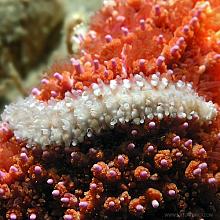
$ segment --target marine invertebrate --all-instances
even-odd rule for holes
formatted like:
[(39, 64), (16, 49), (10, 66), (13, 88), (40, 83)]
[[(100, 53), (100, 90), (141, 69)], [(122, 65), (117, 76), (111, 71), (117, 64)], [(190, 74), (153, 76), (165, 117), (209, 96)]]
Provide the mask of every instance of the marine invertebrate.
[[(196, 217), (201, 218), (208, 216), (218, 219), (219, 213), (219, 200), (218, 195), (220, 186), (219, 153), (219, 112), (217, 91), (206, 92), (202, 87), (214, 84), (211, 81), (219, 78), (218, 33), (219, 24), (216, 20), (219, 8), (217, 1), (160, 1), (156, 4), (152, 1), (137, 0), (117, 1), (107, 1), (95, 18), (95, 22), (91, 24), (90, 30), (79, 46), (83, 54), (79, 59), (72, 58), (70, 62), (52, 67), (49, 75), (42, 80), (40, 89), (34, 88), (30, 96), (6, 107), (2, 115), (3, 122), (0, 134), (0, 156), (8, 156), (0, 165), (0, 202), (3, 218), (10, 219), (62, 219), (68, 220), (87, 219), (130, 219), (147, 218), (151, 219)], [(210, 43), (207, 47), (201, 44), (202, 40), (210, 38)], [(204, 195), (209, 195), (208, 199), (204, 199)], [(208, 27), (208, 34), (203, 32)]]

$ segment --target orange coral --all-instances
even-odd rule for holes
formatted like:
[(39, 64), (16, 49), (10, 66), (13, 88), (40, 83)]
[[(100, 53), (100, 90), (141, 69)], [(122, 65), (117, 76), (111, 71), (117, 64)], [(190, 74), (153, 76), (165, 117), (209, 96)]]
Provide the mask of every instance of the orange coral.
[[(129, 122), (114, 125), (114, 129), (106, 131), (101, 131), (99, 136), (87, 135), (82, 143), (71, 146), (29, 146), (25, 141), (17, 139), (6, 123), (2, 125), (0, 132), (0, 202), (3, 211), (0, 218), (13, 219), (58, 219), (63, 218), (67, 220), (100, 219), (116, 219), (147, 218), (153, 214), (161, 219), (169, 208), (174, 206), (178, 216), (183, 212), (201, 212), (201, 218), (207, 210), (218, 209), (218, 193), (220, 188), (219, 159), (220, 148), (219, 143), (220, 138), (219, 129), (220, 124), (219, 116), (211, 123), (201, 123), (196, 116), (189, 118), (173, 117), (155, 118), (153, 114), (136, 125)], [(53, 65), (42, 81), (39, 89), (35, 88), (31, 91), (38, 100), (47, 101), (51, 99), (60, 100), (64, 98), (67, 91), (71, 92), (71, 98), (75, 99), (81, 95), (84, 90), (95, 82), (108, 84), (111, 79), (121, 80), (125, 78), (133, 80), (132, 76), (137, 73), (145, 77), (158, 72), (171, 81), (183, 80), (191, 82), (200, 95), (219, 103), (220, 67), (220, 24), (219, 20), (220, 8), (218, 0), (203, 1), (191, 0), (156, 1), (142, 0), (115, 0), (108, 3), (93, 17), (87, 34), (79, 46), (78, 59), (73, 58), (69, 61)], [(207, 191), (211, 195), (207, 202), (204, 198)], [(218, 216), (213, 210), (211, 214)]]
[(80, 45), (79, 56), (81, 56), (80, 60), (72, 59), (69, 63), (61, 65), (57, 68), (55, 67), (48, 71), (52, 73), (43, 80), (39, 90), (34, 88), (33, 93), (41, 100), (47, 100), (51, 97), (58, 99), (62, 99), (66, 91), (72, 91), (70, 89), (83, 90), (84, 86), (88, 86), (100, 79), (107, 82), (119, 75), (126, 79), (131, 74), (142, 72), (146, 75), (150, 75), (158, 71), (165, 73), (167, 69), (172, 69), (171, 74), (173, 80), (184, 79), (194, 83), (194, 87), (198, 89), (199, 93), (219, 102), (219, 91), (220, 49), (219, 45), (220, 39), (219, 35), (220, 23), (218, 20), (219, 8), (217, 0), (209, 1), (176, 0), (171, 2), (160, 1), (156, 6), (152, 1), (139, 0), (133, 1), (122, 1), (116, 0), (113, 5), (107, 5), (93, 17), (90, 26), (90, 30)]

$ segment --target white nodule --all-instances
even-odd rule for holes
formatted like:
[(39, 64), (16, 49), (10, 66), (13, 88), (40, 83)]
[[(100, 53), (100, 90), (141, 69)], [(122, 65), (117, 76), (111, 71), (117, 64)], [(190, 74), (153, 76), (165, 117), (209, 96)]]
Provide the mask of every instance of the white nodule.
[(9, 124), (9, 128), (13, 130), (16, 137), (22, 139), (27, 140), (29, 144), (39, 144), (43, 146), (50, 145), (59, 145), (63, 144), (67, 146), (74, 143), (82, 142), (88, 131), (97, 134), (103, 129), (108, 129), (113, 128), (116, 124), (121, 123), (133, 122), (135, 124), (140, 124), (146, 119), (152, 119), (157, 116), (160, 121), (163, 117), (168, 116), (172, 118), (184, 118), (190, 121), (194, 116), (202, 122), (209, 122), (215, 118), (217, 111), (215, 105), (211, 102), (206, 102), (203, 97), (199, 97), (197, 93), (191, 88), (191, 84), (187, 84), (181, 81), (174, 83), (169, 82), (164, 78), (160, 79), (155, 73), (149, 81), (140, 75), (134, 75), (130, 81), (117, 79), (110, 82), (110, 84), (104, 84), (101, 80), (98, 84), (94, 84), (80, 95), (75, 98), (70, 92), (66, 92), (64, 100), (57, 100), (53, 98), (47, 102), (43, 102), (35, 99), (32, 95), (6, 107), (2, 115), (2, 120)]

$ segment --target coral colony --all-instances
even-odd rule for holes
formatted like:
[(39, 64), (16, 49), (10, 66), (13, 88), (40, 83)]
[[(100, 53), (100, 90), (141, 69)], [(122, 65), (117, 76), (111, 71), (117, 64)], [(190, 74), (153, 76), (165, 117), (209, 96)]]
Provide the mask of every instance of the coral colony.
[(219, 109), (220, 99), (220, 0), (201, 1), (191, 0), (110, 0), (104, 2), (104, 7), (93, 17), (87, 35), (79, 35), (78, 44), (78, 54), (65, 63), (55, 64), (47, 73), (38, 88), (34, 88), (30, 96), (6, 107), (2, 115), (0, 138), (0, 219), (18, 220), (23, 219), (71, 220), (104, 219), (216, 219), (220, 219), (220, 127)]

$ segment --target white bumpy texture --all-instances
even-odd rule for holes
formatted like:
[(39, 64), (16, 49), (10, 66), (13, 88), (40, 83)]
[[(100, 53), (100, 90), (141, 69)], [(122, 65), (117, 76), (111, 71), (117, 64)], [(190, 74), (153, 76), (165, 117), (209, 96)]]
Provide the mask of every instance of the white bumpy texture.
[(100, 81), (78, 95), (76, 91), (66, 93), (64, 100), (58, 100), (52, 99), (47, 102), (40, 101), (31, 96), (17, 102), (6, 107), (2, 115), (3, 122), (7, 122), (17, 138), (27, 140), (30, 145), (39, 144), (43, 147), (47, 145), (59, 145), (63, 144), (67, 146), (83, 141), (85, 136), (91, 136), (93, 132), (97, 134), (103, 129), (109, 129), (114, 127), (118, 123), (122, 123), (131, 122), (137, 124), (144, 123), (145, 119), (152, 119), (157, 116), (161, 120), (164, 116), (184, 118), (190, 120), (194, 116), (198, 117), (201, 123), (213, 120), (216, 116), (217, 111), (215, 105), (211, 102), (207, 102), (194, 91), (191, 84), (187, 84), (182, 81), (175, 83), (168, 82), (167, 78), (160, 78), (158, 75), (154, 74), (151, 79), (146, 79), (142, 76), (137, 74), (129, 79), (119, 79), (113, 80), (107, 85)]

